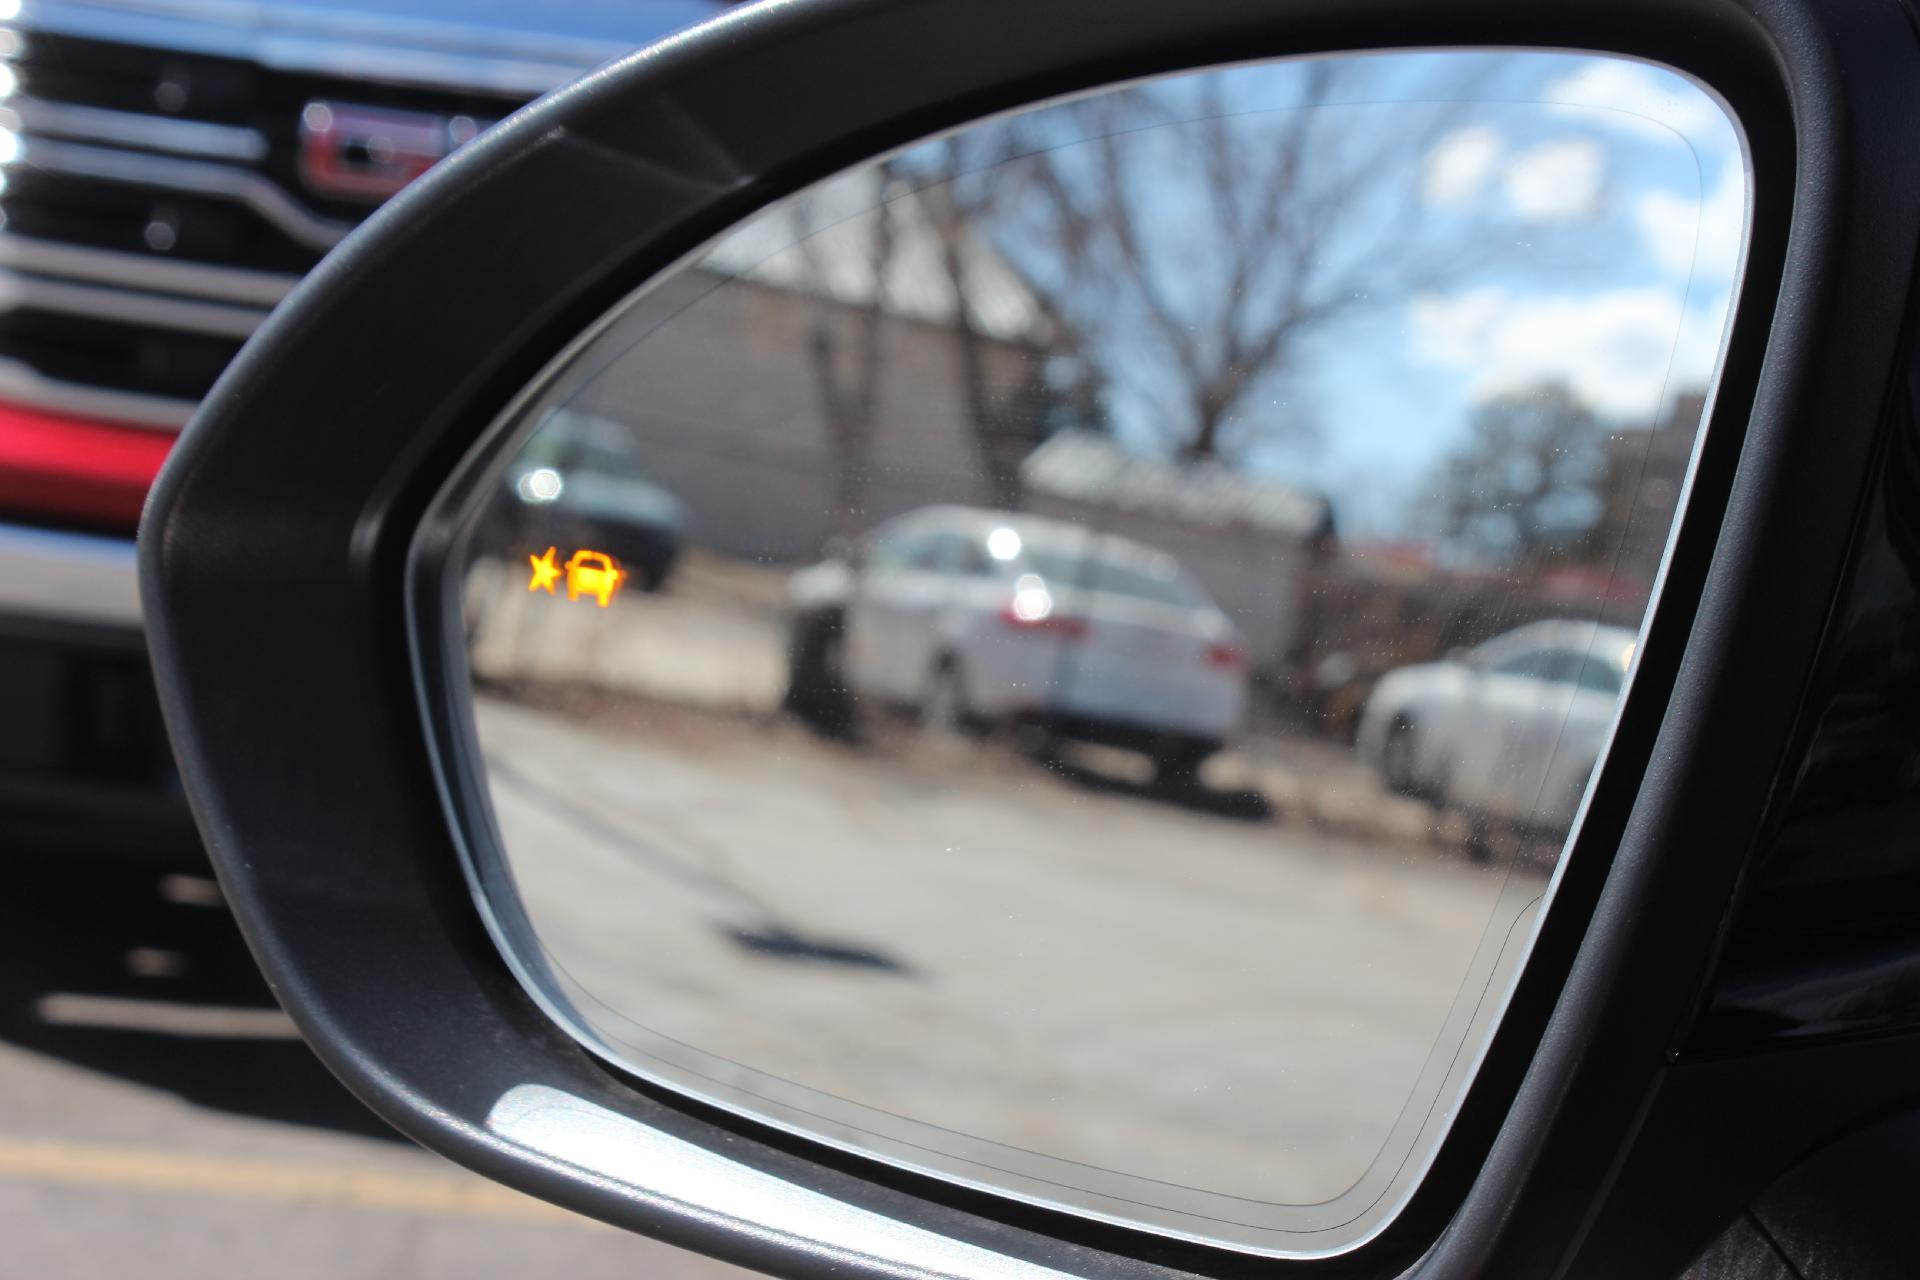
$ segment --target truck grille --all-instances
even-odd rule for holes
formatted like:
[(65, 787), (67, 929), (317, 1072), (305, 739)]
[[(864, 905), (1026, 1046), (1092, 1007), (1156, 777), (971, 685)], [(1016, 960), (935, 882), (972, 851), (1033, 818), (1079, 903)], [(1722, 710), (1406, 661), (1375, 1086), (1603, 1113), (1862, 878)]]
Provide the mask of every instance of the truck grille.
[(539, 6), (460, 19), (376, 0), (320, 6), (166, 0), (0, 0), (0, 342), (0, 521), (128, 533), (135, 526), (146, 486), (172, 438), (249, 335), (308, 269), (383, 199), (445, 152), (540, 93), (725, 4), (723, 0), (633, 0), (610, 27)]
[(0, 78), (0, 157), (8, 156), (0, 200), (0, 397), (66, 411), (176, 429), (273, 303), (371, 208), (371, 202), (309, 190), (299, 170), (302, 111), (313, 101), (334, 101), (484, 123), (505, 114), (529, 96), (409, 86), (282, 70), (240, 58), (77, 36), (33, 27), (31, 8), (0, 39), (6, 59)]

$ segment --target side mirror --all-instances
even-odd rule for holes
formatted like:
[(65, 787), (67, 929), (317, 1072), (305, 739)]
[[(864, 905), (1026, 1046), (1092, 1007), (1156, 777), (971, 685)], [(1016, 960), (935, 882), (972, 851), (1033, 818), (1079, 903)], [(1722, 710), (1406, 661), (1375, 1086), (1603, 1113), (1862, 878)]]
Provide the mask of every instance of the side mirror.
[[(1794, 724), (1870, 471), (1920, 224), (1906, 123), (1920, 117), (1920, 50), (1893, 4), (1835, 15), (1813, 0), (1684, 0), (1650, 23), (1611, 0), (1304, 0), (1287, 7), (1139, 0), (831, 0), (745, 7), (551, 95), (465, 147), (342, 244), (259, 331), (208, 400), (160, 480), (141, 535), (143, 587), (169, 730), (226, 893), (270, 982), (319, 1054), (371, 1106), (421, 1143), (534, 1195), (749, 1266), (795, 1275), (1098, 1276), (1673, 1273), (1745, 1200), (1693, 1193), (1676, 1151), (1727, 1151), (1732, 1186), (1800, 1150), (1698, 1125), (1677, 1049)], [(1387, 805), (1351, 752), (1288, 741), (1253, 699), (1248, 668), (1370, 621), (1366, 599), (1520, 617), (1528, 547), (1547, 539), (1600, 550), (1566, 580), (1595, 617), (1628, 571), (1661, 585), (1658, 605), (1623, 620), (1642, 656), (1565, 821), (1508, 815), (1538, 848), (1493, 872), (1447, 861), (1417, 803)], [(830, 534), (907, 514), (1023, 568), (1017, 583), (982, 574), (963, 626), (885, 619), (851, 645), (831, 609), (782, 634), (779, 601), (819, 548), (857, 568), (862, 548)], [(500, 475), (551, 410), (566, 405), (632, 426), (660, 515), (580, 490), (528, 545), (485, 553)], [(1417, 554), (1335, 557), (1327, 475), (1380, 521), (1416, 438), (1434, 454), (1403, 514), (1465, 512)], [(1413, 798), (1447, 785), (1413, 705), (1362, 712), (1361, 733)], [(1309, 429), (1296, 402), (1343, 422), (1338, 463), (1275, 478)], [(1526, 528), (1510, 476), (1547, 469), (1570, 491)], [(856, 713), (831, 739), (780, 715), (795, 694)], [(1642, 527), (1655, 422), (1672, 500)], [(673, 572), (646, 595), (625, 586), (668, 538)]]

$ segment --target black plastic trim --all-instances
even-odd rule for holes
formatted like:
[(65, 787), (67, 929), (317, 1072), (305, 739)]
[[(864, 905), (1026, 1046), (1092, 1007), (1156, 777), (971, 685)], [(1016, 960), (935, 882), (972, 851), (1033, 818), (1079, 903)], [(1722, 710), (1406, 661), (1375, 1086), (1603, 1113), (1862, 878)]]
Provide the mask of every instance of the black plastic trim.
[[(1800, 1152), (1748, 1133), (1745, 1163), (1707, 1196), (1640, 1156), (1683, 1127), (1662, 1102), (1681, 1093), (1669, 1053), (1697, 998), (1738, 872), (1766, 812), (1844, 564), (1896, 350), (1920, 218), (1910, 141), (1920, 120), (1920, 48), (1892, 0), (1833, 7), (1818, 0), (1296, 0), (1292, 3), (1130, 0), (815, 0), (746, 9), (642, 53), (537, 103), (382, 210), (322, 264), (249, 344), (209, 397), (156, 488), (143, 537), (143, 584), (169, 725), (228, 896), (276, 992), (330, 1065), (377, 1110), (421, 1141), (487, 1174), (598, 1216), (747, 1264), (795, 1274), (898, 1274), (904, 1260), (833, 1249), (728, 1222), (512, 1146), (484, 1126), (488, 1108), (511, 1087), (545, 1083), (791, 1183), (1002, 1255), (1078, 1273), (1144, 1276), (1307, 1269), (1362, 1275), (1652, 1274), (1681, 1267), (1736, 1209)], [(1531, 963), (1436, 1166), (1386, 1233), (1345, 1256), (1310, 1263), (1258, 1260), (1009, 1205), (824, 1151), (612, 1077), (545, 1020), (508, 973), (472, 905), (441, 814), (414, 699), (401, 589), (405, 551), (426, 501), (489, 421), (574, 335), (648, 276), (767, 200), (868, 156), (995, 110), (1135, 76), (1258, 57), (1356, 48), (1491, 44), (1610, 49), (1690, 70), (1727, 98), (1749, 138), (1757, 186), (1749, 274), (1684, 525), (1614, 749)], [(1663, 1213), (1622, 1223), (1613, 1206), (1652, 1200)]]

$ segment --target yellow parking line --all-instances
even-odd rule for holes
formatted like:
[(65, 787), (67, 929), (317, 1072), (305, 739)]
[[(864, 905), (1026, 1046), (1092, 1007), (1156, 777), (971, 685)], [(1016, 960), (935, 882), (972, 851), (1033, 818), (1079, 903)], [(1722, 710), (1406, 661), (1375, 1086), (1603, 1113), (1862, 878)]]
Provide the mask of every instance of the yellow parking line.
[(475, 1177), (469, 1179), (404, 1174), (294, 1162), (208, 1155), (160, 1149), (0, 1137), (0, 1178), (65, 1185), (174, 1194), (226, 1196), (427, 1215), (494, 1218), (537, 1223), (599, 1226), (593, 1221)]
[(39, 997), (35, 1011), (41, 1021), (50, 1025), (136, 1031), (188, 1037), (279, 1040), (298, 1040), (300, 1035), (289, 1017), (277, 1007), (225, 1007), (58, 992)]

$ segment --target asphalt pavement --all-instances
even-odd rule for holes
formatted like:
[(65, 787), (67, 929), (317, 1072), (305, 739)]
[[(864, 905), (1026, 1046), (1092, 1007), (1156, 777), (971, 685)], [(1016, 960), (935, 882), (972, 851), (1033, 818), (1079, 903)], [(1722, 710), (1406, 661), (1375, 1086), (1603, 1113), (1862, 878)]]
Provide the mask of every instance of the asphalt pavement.
[(996, 1184), (1048, 1201), (1069, 1187), (1082, 1207), (1123, 1217), (1172, 1197), (1201, 1221), (1357, 1212), (1439, 1129), (1426, 1123), (1490, 1023), (1546, 882), (1544, 863), (1471, 858), (1454, 830), (1466, 820), (1385, 790), (1375, 770), (1347, 748), (1277, 719), (1251, 725), (1185, 785), (1163, 785), (1143, 755), (1045, 742), (1014, 725), (955, 734), (867, 700), (838, 732), (784, 711), (786, 647), (782, 571), (690, 551), (665, 590), (585, 608), (529, 591), (517, 565), (478, 564), (467, 579), (478, 730), (511, 876), (553, 971), (579, 990), (568, 998), (597, 1035), (635, 1069), (784, 1124), (826, 1127), (867, 1152)]
[(401, 1138), (349, 1096), (301, 1042), (263, 984), (210, 880), (201, 876), (12, 849), (0, 902), (0, 1280), (167, 1278), (473, 1280), (540, 1275), (716, 1280), (748, 1273), (607, 1227), (488, 1182)]
[[(1135, 1204), (1132, 1178), (1263, 1206), (1331, 1203), (1404, 1151), (1468, 1024), (1492, 1013), (1484, 999), (1545, 879), (1372, 828), (1336, 830), (1273, 805), (1287, 771), (1234, 755), (1194, 788), (1160, 790), (1126, 753), (1069, 753), (1045, 766), (996, 738), (973, 741), (876, 724), (862, 744), (828, 742), (792, 720), (730, 716), (654, 702), (536, 706), (488, 695), (477, 706), (497, 818), (516, 885), (552, 966), (586, 993), (576, 1007), (637, 1066), (697, 1088), (731, 1088), (855, 1127), (874, 1115), (916, 1157), (952, 1146), (1014, 1178)], [(1378, 782), (1337, 751), (1317, 782), (1322, 793), (1363, 782), (1385, 809)]]
[[(545, 939), (599, 995), (658, 1018), (660, 1030), (830, 1094), (934, 1121), (1047, 1159), (1153, 1172), (1213, 1191), (1303, 1204), (1335, 1193), (1380, 1151), (1479, 956), (1541, 891), (1544, 869), (1470, 865), (1426, 805), (1384, 793), (1370, 769), (1331, 743), (1255, 734), (1209, 765), (1202, 786), (1169, 794), (1127, 753), (1079, 751), (1040, 767), (1004, 742), (972, 744), (882, 724), (860, 745), (827, 740), (778, 711), (784, 669), (776, 574), (719, 562), (689, 565), (665, 596), (636, 596), (607, 611), (534, 611), (511, 579), (486, 608), (475, 664), (499, 683), (480, 707), (500, 817)], [(206, 869), (166, 870), (10, 848), (0, 902), (0, 1277), (363, 1277), (718, 1277), (745, 1273), (580, 1218), (488, 1183), (403, 1140), (347, 1094), (298, 1038), (257, 973)]]

